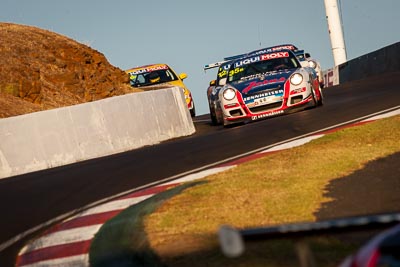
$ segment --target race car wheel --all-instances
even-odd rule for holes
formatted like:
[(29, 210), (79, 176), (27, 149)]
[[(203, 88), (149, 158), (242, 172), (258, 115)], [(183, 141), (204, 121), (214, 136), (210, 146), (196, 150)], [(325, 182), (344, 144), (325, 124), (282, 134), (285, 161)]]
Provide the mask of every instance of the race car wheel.
[(323, 96), (322, 89), (319, 85), (318, 91), (319, 89), (319, 96), (318, 103), (317, 101), (318, 106), (322, 106), (323, 104)]
[(190, 113), (191, 117), (195, 117), (196, 113), (195, 112), (195, 106), (193, 101), (193, 105), (191, 110), (190, 108)]
[(217, 125), (218, 123), (216, 115), (214, 110), (210, 108), (210, 116), (212, 124), (213, 125)]
[(315, 89), (312, 87), (311, 93), (312, 95), (312, 99), (313, 105), (311, 106), (316, 107), (318, 106), (318, 104), (315, 93)]

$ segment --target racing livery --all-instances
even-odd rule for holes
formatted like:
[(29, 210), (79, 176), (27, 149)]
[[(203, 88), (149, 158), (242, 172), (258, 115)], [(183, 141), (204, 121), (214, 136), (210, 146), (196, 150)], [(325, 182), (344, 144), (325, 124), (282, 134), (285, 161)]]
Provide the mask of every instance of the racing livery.
[(305, 52), (304, 50), (300, 50), (299, 48), (292, 44), (281, 44), (283, 45), (279, 45), (272, 47), (266, 48), (258, 50), (248, 53), (248, 55), (255, 55), (263, 53), (278, 51), (285, 49), (290, 50), (295, 54), (300, 63), (303, 67), (310, 67), (314, 69), (316, 71), (321, 88), (323, 88), (324, 83), (321, 65), (320, 64), (316, 59), (312, 58), (310, 54)]
[(228, 73), (227, 78), (221, 79), (220, 84), (226, 84), (219, 90), (218, 97), (223, 119), (224, 126), (245, 121), (252, 121), (284, 114), (311, 107), (315, 107), (322, 104), (323, 98), (317, 75), (314, 69), (310, 67), (303, 67), (294, 53), (290, 50), (279, 50), (270, 52), (254, 54), (231, 61)]
[(207, 96), (212, 124), (215, 125), (222, 124), (223, 122), (221, 109), (219, 105), (219, 90), (221, 89), (220, 80), (226, 78), (230, 67), (230, 62), (236, 59), (251, 55), (256, 55), (269, 52), (278, 51), (284, 49), (288, 49), (294, 51), (298, 50), (298, 48), (291, 44), (283, 44), (270, 47), (260, 49), (244, 54), (234, 55), (236, 56), (225, 57), (223, 61), (205, 65), (204, 70), (213, 68), (218, 67), (217, 79), (211, 81), (209, 86), (207, 89)]
[(209, 86), (207, 89), (207, 96), (212, 124), (215, 125), (222, 124), (223, 120), (222, 111), (219, 104), (219, 92), (222, 87), (220, 84), (220, 80), (226, 78), (230, 67), (230, 63), (235, 60), (249, 56), (254, 56), (272, 52), (277, 52), (283, 50), (288, 50), (292, 51), (299, 61), (301, 66), (306, 67), (310, 67), (315, 69), (321, 88), (323, 88), (323, 77), (321, 67), (318, 61), (310, 57), (310, 55), (303, 50), (298, 49), (298, 47), (292, 44), (281, 44), (270, 47), (255, 50), (245, 54), (241, 54), (224, 58), (223, 61), (205, 65), (204, 69), (205, 71), (209, 69), (218, 67), (217, 79), (211, 81)]
[(191, 115), (193, 118), (195, 115), (195, 107), (191, 92), (190, 91), (183, 82), (184, 79), (188, 77), (186, 73), (182, 73), (178, 75), (166, 64), (152, 64), (129, 69), (125, 71), (129, 75), (130, 81), (131, 86), (135, 87), (139, 87), (145, 90), (152, 90), (164, 88), (177, 86), (181, 88), (184, 92), (185, 100)]

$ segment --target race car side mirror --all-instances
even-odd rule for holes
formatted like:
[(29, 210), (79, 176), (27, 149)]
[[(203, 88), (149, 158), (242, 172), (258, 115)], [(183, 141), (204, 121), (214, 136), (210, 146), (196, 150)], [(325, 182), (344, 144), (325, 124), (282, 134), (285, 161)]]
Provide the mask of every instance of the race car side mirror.
[(186, 79), (188, 77), (186, 73), (181, 73), (180, 75), (179, 73), (179, 78), (182, 80)]
[(211, 80), (209, 84), (211, 86), (217, 85), (216, 84), (216, 80)]
[(226, 84), (227, 78), (223, 78), (219, 80), (218, 85), (220, 86), (224, 86)]
[(305, 57), (308, 58), (312, 57), (311, 56), (310, 53), (305, 53)]

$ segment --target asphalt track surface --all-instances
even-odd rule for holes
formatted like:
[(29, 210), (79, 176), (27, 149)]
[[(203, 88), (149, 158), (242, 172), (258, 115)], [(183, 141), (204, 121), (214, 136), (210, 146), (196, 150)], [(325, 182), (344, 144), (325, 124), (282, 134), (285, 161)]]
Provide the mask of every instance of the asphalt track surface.
[[(174, 177), (236, 156), (289, 139), (353, 120), (377, 112), (395, 107), (400, 104), (400, 73), (391, 73), (324, 89), (324, 106), (318, 108), (228, 128), (220, 126), (211, 126), (208, 115), (194, 118), (196, 130), (194, 135), (165, 142), (158, 145), (145, 147), (132, 151), (51, 169), (0, 180), (0, 209), (2, 213), (0, 224), (0, 245), (37, 226), (45, 223), (59, 216), (97, 201), (120, 193), (147, 185), (170, 177)], [(43, 229), (42, 228), (0, 251), (0, 266), (13, 266), (16, 254), (26, 241)], [(372, 170), (378, 169), (395, 179), (399, 172), (399, 153), (384, 161), (368, 167)], [(327, 217), (346, 216), (352, 199), (342, 203), (336, 203), (337, 207), (330, 207), (329, 214), (317, 214), (317, 217)], [(397, 207), (386, 207), (382, 211), (380, 204), (375, 207), (366, 206), (362, 213), (377, 213), (391, 211)], [(359, 183), (350, 183), (345, 187), (352, 192), (358, 192)], [(363, 188), (362, 193), (368, 197), (371, 191), (376, 191), (371, 183), (372, 188)], [(333, 187), (329, 194), (342, 194)], [(355, 193), (354, 200), (362, 200)], [(396, 199), (391, 198), (386, 201), (392, 202)], [(392, 192), (385, 195), (393, 196)], [(379, 192), (381, 196), (386, 192)]]

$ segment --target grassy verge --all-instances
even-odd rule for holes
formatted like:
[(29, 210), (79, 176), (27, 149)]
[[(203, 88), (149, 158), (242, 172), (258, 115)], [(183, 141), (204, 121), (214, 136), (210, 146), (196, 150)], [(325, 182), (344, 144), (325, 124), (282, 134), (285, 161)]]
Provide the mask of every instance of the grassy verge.
[[(207, 177), (203, 183), (189, 188), (166, 201), (145, 218), (144, 225), (150, 245), (167, 265), (173, 266), (296, 266), (296, 258), (292, 249), (293, 243), (289, 240), (265, 242), (251, 248), (240, 259), (226, 259), (219, 251), (216, 233), (220, 225), (227, 224), (240, 228), (263, 226), (305, 221), (315, 221), (315, 213), (326, 203), (333, 200), (323, 196), (330, 181), (341, 178), (364, 168), (367, 163), (390, 155), (400, 151), (400, 117), (396, 116), (371, 123), (338, 131), (299, 147), (273, 154), (244, 164), (220, 174)], [(334, 266), (347, 254), (355, 248), (335, 237), (311, 239), (310, 244), (319, 253), (323, 266)]]

